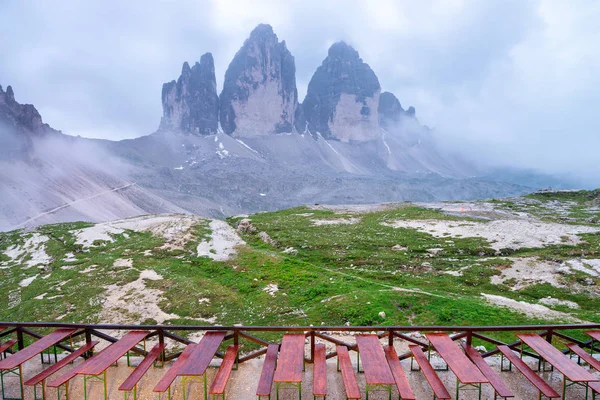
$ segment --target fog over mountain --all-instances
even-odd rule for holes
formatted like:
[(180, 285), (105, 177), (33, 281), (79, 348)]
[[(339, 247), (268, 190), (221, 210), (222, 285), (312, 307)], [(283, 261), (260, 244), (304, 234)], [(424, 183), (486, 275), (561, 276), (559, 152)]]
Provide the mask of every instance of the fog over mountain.
[(295, 59), (298, 101), (302, 103), (315, 70), (321, 64), (331, 44), (341, 40), (351, 45), (376, 73), (383, 91), (393, 92), (405, 106), (415, 105), (420, 122), (431, 127), (444, 148), (454, 148), (489, 165), (507, 165), (567, 176), (590, 186), (600, 185), (596, 150), (600, 144), (596, 111), (600, 103), (600, 55), (598, 51), (600, 7), (594, 0), (556, 1), (551, 0), (465, 1), (430, 0), (419, 2), (379, 0), (375, 2), (320, 0), (293, 1), (186, 0), (173, 3), (148, 3), (140, 0), (75, 3), (69, 0), (60, 0), (47, 3), (24, 1), (0, 3), (0, 14), (4, 17), (0, 32), (6, 40), (1, 41), (0, 84), (14, 86), (21, 100), (35, 104), (47, 123), (72, 135), (112, 139), (134, 138), (154, 131), (161, 118), (160, 84), (178, 77), (183, 59), (193, 65), (206, 51), (213, 54), (218, 95), (223, 90), (226, 69), (253, 27), (268, 21)]
[(214, 217), (316, 203), (370, 203), (412, 200), (468, 199), (520, 194), (557, 180), (538, 175), (521, 178), (522, 170), (497, 172), (495, 177), (485, 176), (492, 172), (440, 145), (431, 129), (421, 124), (414, 107), (404, 108), (396, 95), (382, 90), (376, 74), (353, 47), (342, 41), (332, 44), (310, 82), (305, 100), (299, 103), (295, 72), (295, 58), (270, 25), (261, 24), (254, 28), (227, 68), (224, 89), (217, 96), (216, 71), (211, 53), (206, 53), (197, 61), (184, 61), (178, 78), (164, 84), (162, 92), (163, 115), (154, 133), (134, 139), (114, 141), (69, 136), (46, 125), (34, 105), (19, 103), (12, 85), (0, 90), (1, 156), (0, 191), (0, 230), (51, 222), (79, 220), (99, 221), (151, 213), (176, 212), (194, 213)]

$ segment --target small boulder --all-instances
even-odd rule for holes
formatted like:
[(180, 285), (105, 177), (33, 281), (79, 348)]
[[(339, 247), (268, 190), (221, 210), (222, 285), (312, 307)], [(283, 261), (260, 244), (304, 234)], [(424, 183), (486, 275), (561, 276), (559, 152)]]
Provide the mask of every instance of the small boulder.
[(236, 230), (237, 233), (252, 233), (256, 231), (256, 227), (253, 226), (250, 219), (243, 219), (238, 222), (238, 224)]
[(386, 313), (382, 311), (378, 313), (379, 317), (381, 317), (383, 319), (387, 318), (386, 317)]
[(394, 245), (391, 249), (395, 251), (407, 251), (408, 249), (408, 247), (403, 246), (396, 244), (398, 245)]
[(436, 255), (440, 254), (443, 250), (443, 248), (430, 248), (432, 249), (427, 249), (427, 252), (432, 255)]
[(258, 233), (259, 238), (265, 243), (271, 245), (275, 246), (276, 244), (276, 243), (266, 232), (262, 231)]

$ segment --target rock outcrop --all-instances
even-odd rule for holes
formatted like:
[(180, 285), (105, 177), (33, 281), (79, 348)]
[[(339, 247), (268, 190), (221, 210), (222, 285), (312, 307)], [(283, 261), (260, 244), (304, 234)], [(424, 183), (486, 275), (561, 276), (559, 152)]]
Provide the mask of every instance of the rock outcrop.
[(0, 160), (7, 159), (29, 159), (32, 152), (34, 139), (40, 137), (45, 137), (50, 134), (57, 134), (61, 132), (52, 129), (48, 124), (43, 123), (41, 116), (35, 107), (30, 104), (20, 104), (15, 99), (14, 92), (11, 86), (7, 87), (5, 92), (0, 85)]
[(384, 128), (386, 128), (397, 125), (402, 122), (403, 119), (408, 118), (415, 118), (415, 108), (411, 106), (406, 110), (403, 109), (400, 102), (394, 94), (389, 92), (382, 92), (379, 99), (378, 113), (380, 125)]
[(220, 96), (220, 123), (225, 133), (235, 136), (243, 137), (292, 132), (296, 121), (296, 116), (302, 119), (302, 114), (298, 112), (298, 104), (295, 71), (295, 62), (284, 41), (280, 42), (270, 25), (261, 24), (254, 29), (242, 47), (237, 53), (226, 71), (223, 90)]
[(163, 85), (162, 94), (163, 116), (161, 120), (161, 129), (173, 130), (200, 135), (214, 134), (217, 130), (218, 126), (219, 99), (217, 94), (214, 61), (211, 53), (205, 53), (197, 63), (191, 68), (186, 61), (183, 65), (181, 75), (177, 81), (172, 81)]
[(377, 77), (368, 64), (364, 63), (359, 56), (358, 52), (344, 42), (338, 42), (330, 47), (327, 57), (316, 71), (309, 84), (306, 97), (303, 103), (303, 109), (309, 131), (314, 135), (319, 134), (327, 139), (337, 139), (344, 142), (355, 141), (367, 141), (376, 138), (379, 134), (378, 108), (380, 92), (380, 85)]

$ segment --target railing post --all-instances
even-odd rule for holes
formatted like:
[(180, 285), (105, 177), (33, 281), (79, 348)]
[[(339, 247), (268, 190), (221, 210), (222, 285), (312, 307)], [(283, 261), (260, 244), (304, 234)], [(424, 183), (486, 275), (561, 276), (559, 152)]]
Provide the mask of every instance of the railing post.
[(392, 329), (389, 329), (388, 334), (388, 345), (391, 347), (393, 347), (394, 337), (394, 333)]
[(239, 345), (239, 332), (236, 328), (233, 333), (233, 337), (234, 345), (237, 346)]
[(23, 327), (19, 326), (18, 325), (16, 334), (17, 332), (18, 349), (21, 350), (25, 347), (24, 344), (24, 338), (22, 328)]
[(310, 335), (310, 339), (311, 339), (310, 343), (311, 347), (310, 356), (310, 362), (313, 363), (314, 363), (315, 344), (315, 334), (314, 330), (311, 330)]
[(468, 331), (467, 332), (466, 340), (466, 344), (468, 347), (472, 347), (472, 331), (470, 330)]

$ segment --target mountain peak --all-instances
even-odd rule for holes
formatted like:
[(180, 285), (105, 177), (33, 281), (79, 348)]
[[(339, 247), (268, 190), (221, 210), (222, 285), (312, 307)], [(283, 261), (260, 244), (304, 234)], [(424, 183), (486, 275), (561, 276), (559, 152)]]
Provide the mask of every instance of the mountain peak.
[(172, 81), (163, 85), (162, 95), (163, 113), (160, 128), (195, 134), (209, 134), (217, 132), (218, 118), (218, 96), (216, 90), (216, 81), (213, 57), (211, 53), (206, 53), (201, 56), (199, 64), (197, 61), (191, 69), (187, 61), (183, 63), (181, 75), (177, 81)]
[(307, 95), (303, 103), (303, 109), (310, 132), (314, 134), (318, 133), (327, 138), (338, 139), (344, 141), (366, 141), (374, 139), (379, 133), (378, 118), (377, 113), (380, 90), (380, 85), (377, 77), (368, 64), (364, 63), (356, 50), (341, 40), (335, 43), (329, 48), (328, 55), (314, 74), (308, 86)]
[(225, 133), (240, 136), (258, 136), (276, 133), (292, 132), (295, 124), (298, 108), (294, 58), (287, 48), (285, 42), (279, 42), (277, 36), (270, 25), (260, 24), (252, 32), (231, 62), (226, 72), (223, 89), (220, 96), (220, 123)]
[(271, 36), (276, 36), (271, 25), (261, 23), (254, 28), (250, 34), (250, 38), (264, 37)]
[(7, 88), (6, 93), (7, 101), (15, 102), (15, 99), (13, 89), (11, 85), (8, 85)]

